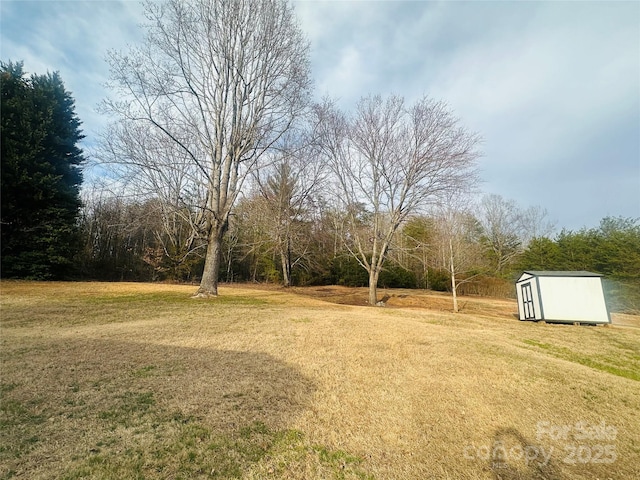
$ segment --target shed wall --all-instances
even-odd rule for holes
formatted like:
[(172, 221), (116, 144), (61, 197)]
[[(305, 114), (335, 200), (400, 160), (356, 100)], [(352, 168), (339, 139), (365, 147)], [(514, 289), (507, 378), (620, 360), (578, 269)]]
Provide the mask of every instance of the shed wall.
[(539, 277), (540, 297), (543, 304), (545, 320), (593, 322), (610, 322), (604, 298), (600, 277)]

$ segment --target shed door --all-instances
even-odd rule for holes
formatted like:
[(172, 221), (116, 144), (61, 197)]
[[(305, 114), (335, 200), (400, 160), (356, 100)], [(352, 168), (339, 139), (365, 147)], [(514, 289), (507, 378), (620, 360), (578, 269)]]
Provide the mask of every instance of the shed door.
[(532, 291), (531, 284), (529, 281), (529, 283), (523, 284), (521, 288), (522, 290), (523, 311), (525, 320), (535, 319), (535, 314)]

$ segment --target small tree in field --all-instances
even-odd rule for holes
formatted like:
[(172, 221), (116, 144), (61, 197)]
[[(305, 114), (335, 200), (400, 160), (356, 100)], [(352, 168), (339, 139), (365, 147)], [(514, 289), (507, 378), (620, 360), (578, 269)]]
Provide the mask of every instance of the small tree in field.
[(475, 217), (463, 206), (461, 201), (451, 199), (444, 205), (440, 206), (434, 213), (437, 233), (435, 242), (437, 247), (440, 266), (449, 272), (453, 306), (453, 312), (459, 312), (458, 300), (458, 288), (461, 284), (469, 282), (477, 275), (469, 274), (473, 269), (478, 267), (482, 258), (479, 240), (481, 232), (481, 227)]
[[(112, 75), (111, 86), (117, 99), (105, 101), (105, 110), (115, 115), (131, 132), (131, 123), (144, 125), (182, 151), (182, 155), (173, 157), (187, 160), (188, 164), (169, 167), (188, 172), (193, 190), (203, 192), (194, 208), (198, 210), (199, 224), (207, 243), (205, 265), (197, 296), (217, 295), (218, 275), (223, 237), (229, 225), (229, 216), (248, 175), (259, 167), (264, 153), (273, 148), (305, 110), (311, 85), (307, 42), (297, 24), (291, 6), (282, 0), (168, 0), (162, 3), (148, 2), (144, 6), (147, 19), (145, 43), (124, 55), (112, 52), (109, 57)], [(134, 157), (129, 161), (150, 171), (166, 170), (166, 156), (159, 155), (145, 163)]]
[[(369, 274), (369, 304), (377, 304), (377, 283), (395, 234), (408, 217), (441, 199), (469, 189), (476, 181), (475, 162), (479, 155), (477, 149), (479, 137), (463, 128), (445, 104), (425, 97), (408, 107), (402, 97), (392, 96), (385, 99), (377, 95), (361, 98), (353, 115), (347, 115), (328, 103), (317, 109), (319, 124), (318, 142), (335, 176), (335, 199), (344, 215), (345, 228), (344, 245)], [(363, 216), (361, 206), (367, 211)]]

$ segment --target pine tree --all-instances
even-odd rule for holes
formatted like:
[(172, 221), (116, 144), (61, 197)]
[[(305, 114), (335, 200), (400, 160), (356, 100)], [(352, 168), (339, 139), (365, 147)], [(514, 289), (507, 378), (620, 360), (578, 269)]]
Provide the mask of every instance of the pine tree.
[(78, 143), (83, 137), (71, 94), (66, 90), (58, 73), (27, 77), (23, 70), (23, 63), (0, 64), (2, 118), (1, 123), (1, 277), (16, 277), (40, 279), (62, 278), (72, 273), (73, 259), (79, 247), (77, 216), (81, 205), (79, 191), (82, 180), (81, 164), (85, 159)]

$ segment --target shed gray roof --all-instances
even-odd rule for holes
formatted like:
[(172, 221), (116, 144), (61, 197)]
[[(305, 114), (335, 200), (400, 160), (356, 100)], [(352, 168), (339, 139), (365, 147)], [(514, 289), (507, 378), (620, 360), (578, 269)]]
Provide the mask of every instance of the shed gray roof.
[(523, 273), (530, 274), (534, 276), (545, 277), (602, 277), (602, 275), (596, 273), (585, 271), (524, 271)]

